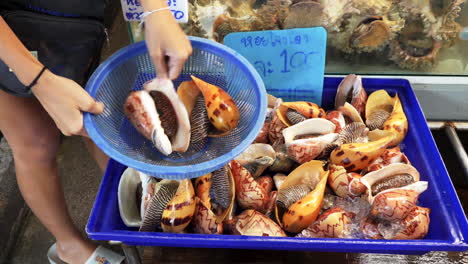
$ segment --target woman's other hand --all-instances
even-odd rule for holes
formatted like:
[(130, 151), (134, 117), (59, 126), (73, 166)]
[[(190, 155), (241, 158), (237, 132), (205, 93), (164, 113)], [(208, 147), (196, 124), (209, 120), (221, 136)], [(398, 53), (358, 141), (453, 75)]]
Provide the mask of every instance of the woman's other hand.
[(79, 85), (74, 81), (54, 74), (47, 70), (46, 70), (37, 83), (32, 89), (33, 93), (54, 121), (59, 130), (66, 136), (77, 135), (88, 136), (84, 128), (83, 119), (83, 112), (89, 112), (95, 114), (99, 114), (103, 111), (104, 107), (103, 103), (98, 103)]

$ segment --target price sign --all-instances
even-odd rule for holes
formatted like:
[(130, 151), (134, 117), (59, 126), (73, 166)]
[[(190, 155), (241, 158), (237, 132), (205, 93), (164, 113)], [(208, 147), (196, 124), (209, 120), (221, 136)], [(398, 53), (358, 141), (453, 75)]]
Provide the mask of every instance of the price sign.
[(321, 106), (325, 64), (327, 35), (325, 29), (321, 27), (314, 28), (305, 28), (281, 30), (231, 33), (224, 38), (224, 44), (237, 51), (251, 62), (263, 79), (268, 92), (275, 94), (287, 92), (291, 93), (308, 91), (306, 93), (314, 99), (311, 101)]
[[(140, 21), (140, 18), (144, 11), (139, 0), (121, 0), (121, 2), (124, 18), (127, 21)], [(188, 23), (188, 5), (187, 0), (168, 0), (167, 2), (176, 20), (180, 23)]]

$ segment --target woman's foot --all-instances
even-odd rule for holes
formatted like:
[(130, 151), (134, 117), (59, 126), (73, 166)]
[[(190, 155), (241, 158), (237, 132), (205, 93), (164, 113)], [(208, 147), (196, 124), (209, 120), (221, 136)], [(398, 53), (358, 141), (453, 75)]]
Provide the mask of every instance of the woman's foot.
[(76, 239), (76, 240), (64, 242), (60, 241), (57, 241), (57, 253), (59, 258), (63, 261), (70, 264), (84, 264), (92, 254), (98, 246), (87, 240), (81, 239)]

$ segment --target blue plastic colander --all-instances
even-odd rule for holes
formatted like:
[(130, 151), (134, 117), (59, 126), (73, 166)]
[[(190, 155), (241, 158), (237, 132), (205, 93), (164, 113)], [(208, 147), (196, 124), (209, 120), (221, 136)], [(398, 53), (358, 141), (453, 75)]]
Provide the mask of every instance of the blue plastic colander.
[(86, 89), (94, 99), (105, 104), (105, 111), (99, 115), (84, 113), (84, 124), (88, 133), (97, 146), (113, 159), (127, 166), (156, 177), (174, 179), (194, 178), (218, 169), (243, 152), (253, 141), (263, 125), (266, 113), (267, 99), (265, 88), (262, 80), (252, 65), (243, 57), (233, 50), (219, 43), (205, 39), (194, 37), (189, 37), (193, 48), (193, 53), (187, 61), (180, 76), (174, 83), (175, 88), (183, 81), (190, 80), (190, 74), (222, 88), (233, 98), (240, 112), (240, 120), (238, 126), (228, 136), (217, 138), (209, 138), (205, 145), (197, 148), (191, 146), (186, 153), (176, 153), (166, 156), (157, 151), (151, 142), (142, 136), (131, 124), (125, 115), (123, 109), (124, 103), (131, 90), (141, 90), (145, 82), (155, 78), (155, 69), (147, 50), (145, 42), (136, 43), (122, 49), (113, 55), (100, 65), (91, 77), (87, 84)]

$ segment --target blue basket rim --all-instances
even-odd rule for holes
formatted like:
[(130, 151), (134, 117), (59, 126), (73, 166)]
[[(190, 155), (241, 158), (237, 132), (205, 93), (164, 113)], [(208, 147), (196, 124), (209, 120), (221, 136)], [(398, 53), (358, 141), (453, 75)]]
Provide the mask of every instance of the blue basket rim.
[[(240, 62), (243, 68), (244, 66), (257, 86), (258, 90), (260, 103), (258, 106), (259, 116), (251, 130), (241, 143), (234, 148), (229, 152), (214, 159), (193, 165), (179, 166), (163, 166), (150, 164), (139, 161), (122, 154), (110, 146), (102, 136), (98, 132), (92, 119), (93, 114), (86, 112), (84, 114), (84, 126), (87, 132), (90, 137), (100, 149), (110, 157), (121, 163), (147, 174), (151, 176), (163, 176), (166, 178), (192, 178), (218, 169), (232, 160), (243, 152), (255, 139), (258, 133), (263, 126), (266, 116), (267, 101), (266, 90), (263, 80), (250, 62), (238, 52), (226, 46), (211, 40), (198, 37), (188, 36), (193, 46), (205, 46), (214, 49), (224, 56)], [(92, 75), (86, 85), (86, 91), (94, 98), (97, 91), (98, 85), (111, 70), (119, 65), (129, 58), (142, 51), (147, 49), (145, 41), (140, 41), (122, 48), (113, 54), (101, 64), (97, 68)], [(184, 176), (191, 175), (188, 177)]]

